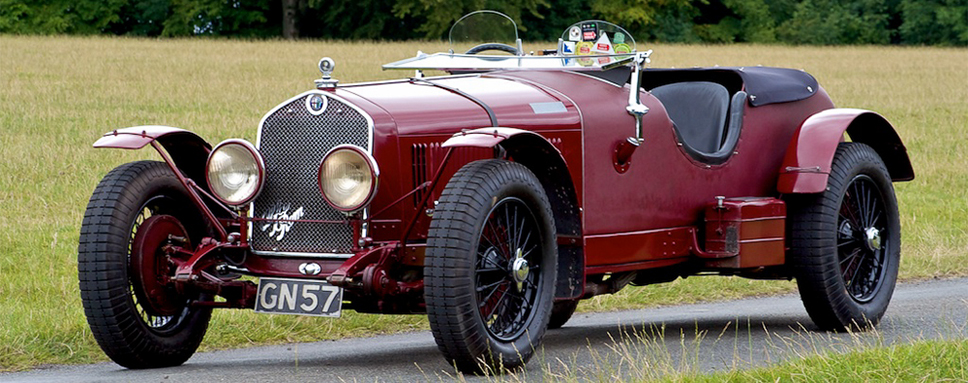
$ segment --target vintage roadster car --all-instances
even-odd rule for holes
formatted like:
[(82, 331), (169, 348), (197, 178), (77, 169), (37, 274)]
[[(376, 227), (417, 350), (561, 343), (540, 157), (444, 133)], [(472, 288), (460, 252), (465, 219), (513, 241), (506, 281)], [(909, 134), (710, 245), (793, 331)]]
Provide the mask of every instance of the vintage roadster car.
[[(465, 53), (422, 54), (383, 67), (415, 71), (413, 77), (376, 83), (340, 84), (331, 76), (335, 62), (324, 57), (317, 86), (280, 104), (261, 119), (256, 145), (234, 138), (213, 146), (190, 131), (165, 126), (140, 126), (109, 131), (93, 145), (98, 148), (138, 149), (150, 144), (165, 161), (137, 161), (109, 171), (94, 191), (83, 219), (77, 258), (84, 309), (94, 337), (111, 360), (131, 369), (170, 366), (185, 363), (202, 341), (213, 308), (246, 308), (260, 312), (337, 317), (344, 308), (366, 313), (426, 313), (439, 348), (450, 363), (467, 372), (512, 369), (526, 364), (548, 329), (563, 326), (581, 299), (694, 275), (723, 275), (762, 279), (796, 279), (809, 318), (822, 330), (865, 329), (879, 322), (893, 294), (899, 265), (900, 224), (892, 181), (913, 180), (914, 172), (901, 140), (887, 119), (872, 111), (836, 108), (816, 79), (803, 71), (768, 67), (647, 68), (651, 51), (640, 51), (629, 32), (605, 21), (581, 21), (565, 30), (555, 49), (525, 54), (508, 17), (485, 10), (462, 18), (450, 31), (453, 45), (473, 44)], [(504, 24), (509, 38), (487, 37)], [(445, 70), (449, 75), (425, 77), (422, 70)]]

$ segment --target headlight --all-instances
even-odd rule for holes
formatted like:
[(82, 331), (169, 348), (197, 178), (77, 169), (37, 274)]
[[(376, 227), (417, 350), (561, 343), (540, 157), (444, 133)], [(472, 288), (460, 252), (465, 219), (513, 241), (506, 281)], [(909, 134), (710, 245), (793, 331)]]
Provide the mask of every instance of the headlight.
[(351, 145), (341, 145), (332, 149), (324, 156), (318, 171), (318, 183), (325, 200), (336, 209), (348, 213), (355, 212), (369, 204), (376, 192), (378, 181), (379, 171), (375, 162), (370, 155), (361, 148)]
[(237, 206), (247, 203), (256, 197), (261, 190), (264, 183), (265, 168), (263, 159), (254, 146), (246, 141), (237, 139), (232, 139), (221, 142), (210, 154), (207, 163), (206, 170), (208, 183), (215, 196), (221, 201), (229, 205)]

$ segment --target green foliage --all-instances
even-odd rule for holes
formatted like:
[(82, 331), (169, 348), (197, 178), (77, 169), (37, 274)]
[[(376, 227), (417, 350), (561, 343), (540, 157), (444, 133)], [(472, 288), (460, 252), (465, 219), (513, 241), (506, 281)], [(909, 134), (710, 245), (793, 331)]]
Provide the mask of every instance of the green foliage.
[(823, 45), (846, 44), (886, 44), (890, 42), (892, 31), (887, 29), (891, 8), (886, 0), (859, 0), (851, 2), (844, 2), (836, 0), (805, 0), (798, 4), (792, 18), (779, 26), (778, 33), (782, 40), (797, 44), (814, 44)]
[(227, 1), (223, 0), (170, 0), (171, 8), (171, 16), (165, 20), (162, 35), (167, 36), (212, 35), (226, 35), (246, 37), (278, 35), (280, 30), (278, 26), (268, 25), (266, 15), (270, 12), (272, 0)]
[(697, 7), (668, 7), (660, 10), (655, 17), (655, 25), (644, 30), (638, 31), (632, 30), (633, 35), (639, 36), (641, 40), (646, 41), (679, 42), (694, 43), (702, 41), (696, 33), (693, 20), (701, 14)]
[(161, 35), (163, 30), (165, 21), (171, 16), (170, 0), (142, 0), (136, 2), (128, 3), (121, 11), (120, 21), (111, 25), (111, 32), (117, 35), (123, 35), (128, 34), (138, 36), (157, 36)]
[(29, 16), (30, 8), (21, 1), (15, 0), (0, 0), (0, 32), (6, 32), (23, 33), (24, 25), (24, 20)]
[(899, 30), (903, 42), (913, 44), (948, 45), (968, 45), (968, 1), (964, 0), (903, 0), (900, 5), (901, 14), (904, 21)]
[(266, 16), (280, 13), (272, 11), (276, 0), (256, 0), (236, 1), (214, 0), (46, 0), (36, 1), (14, 0), (0, 0), (0, 33), (31, 34), (103, 34), (155, 36), (226, 35), (248, 37), (278, 35), (279, 21)]
[(301, 35), (318, 37), (378, 40), (397, 40), (410, 39), (418, 37), (412, 27), (414, 21), (395, 17), (392, 12), (393, 3), (379, 0), (332, 0), (330, 1), (310, 1), (309, 5), (300, 18), (299, 28)]
[(770, 43), (776, 41), (775, 28), (776, 21), (771, 14), (770, 8), (764, 0), (752, 0), (748, 1), (736, 0), (725, 0), (724, 3), (738, 15), (739, 31), (736, 35), (738, 41), (761, 43)]
[(103, 34), (147, 36), (191, 36), (198, 35), (256, 37), (282, 36), (284, 19), (283, 8), (295, 10), (290, 36), (337, 39), (404, 40), (421, 38), (442, 39), (456, 20), (474, 10), (489, 9), (505, 13), (517, 22), (520, 34), (525, 41), (555, 41), (566, 27), (581, 20), (598, 19), (613, 22), (629, 30), (638, 41), (728, 43), (738, 42), (828, 45), (853, 44), (894, 44), (968, 46), (968, 0), (512, 0), (462, 0), (445, 2), (440, 0), (59, 0), (0, 0), (0, 34)]
[(567, 27), (579, 21), (595, 18), (592, 12), (588, 0), (553, 0), (549, 7), (540, 9), (537, 14), (529, 13), (524, 13), (520, 22), (522, 31), (526, 31), (524, 41), (556, 41)]
[(548, 7), (549, 3), (545, 0), (471, 0), (453, 1), (431, 0), (397, 0), (392, 9), (394, 15), (401, 18), (408, 17), (424, 20), (415, 30), (428, 38), (444, 38), (452, 24), (465, 14), (478, 10), (494, 10), (506, 14), (522, 27), (521, 21), (523, 15), (528, 14), (535, 17), (540, 18), (539, 8)]
[(126, 4), (126, 0), (79, 1), (63, 0), (46, 0), (34, 1), (12, 0), (0, 0), (0, 33), (59, 34), (96, 34), (106, 32), (107, 27), (112, 23), (119, 21), (119, 10)]
[(591, 0), (591, 8), (592, 12), (601, 18), (623, 26), (631, 30), (637, 30), (649, 27), (655, 25), (659, 14), (672, 10), (691, 6), (690, 0)]

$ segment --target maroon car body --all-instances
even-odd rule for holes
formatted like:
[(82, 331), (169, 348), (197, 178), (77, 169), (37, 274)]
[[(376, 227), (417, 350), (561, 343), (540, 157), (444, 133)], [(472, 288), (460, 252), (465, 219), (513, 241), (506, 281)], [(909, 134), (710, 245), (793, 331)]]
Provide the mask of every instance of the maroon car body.
[[(181, 364), (195, 351), (212, 307), (257, 308), (261, 311), (335, 316), (342, 307), (370, 313), (429, 313), (434, 334), (446, 357), (467, 372), (525, 364), (546, 328), (563, 326), (580, 299), (615, 292), (627, 285), (645, 285), (698, 274), (736, 275), (761, 279), (797, 279), (809, 313), (821, 329), (864, 328), (877, 322), (889, 302), (897, 271), (900, 231), (891, 182), (915, 177), (903, 144), (892, 126), (876, 112), (837, 108), (813, 77), (799, 70), (757, 67), (740, 68), (646, 69), (640, 53), (610, 68), (464, 70), (448, 76), (338, 86), (325, 72), (318, 87), (280, 104), (261, 120), (258, 148), (234, 140), (217, 146), (251, 151), (255, 194), (235, 205), (211, 186), (213, 146), (187, 130), (155, 126), (124, 128), (107, 133), (94, 147), (136, 149), (151, 144), (167, 162), (126, 164), (108, 175), (92, 196), (81, 237), (79, 268), (86, 313), (101, 347), (119, 364), (135, 368)], [(347, 180), (371, 183), (365, 206), (340, 209), (321, 192), (327, 174), (350, 165), (321, 166), (325, 156), (348, 147), (369, 165), (350, 169)], [(118, 332), (113, 326), (132, 317), (137, 329)], [(646, 107), (637, 137), (635, 102)], [(104, 299), (122, 299), (121, 308), (103, 309)], [(711, 121), (716, 132), (688, 130)], [(134, 336), (150, 338), (147, 346), (124, 340)], [(717, 114), (702, 99), (727, 106)], [(262, 285), (238, 277), (243, 274), (262, 278)], [(472, 192), (491, 193), (493, 200), (471, 197)]]

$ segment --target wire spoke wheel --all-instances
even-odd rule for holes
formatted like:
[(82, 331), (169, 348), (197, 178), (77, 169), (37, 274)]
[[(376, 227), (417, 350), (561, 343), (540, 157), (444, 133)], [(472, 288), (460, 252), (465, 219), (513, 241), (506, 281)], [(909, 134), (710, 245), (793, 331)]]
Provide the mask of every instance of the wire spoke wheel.
[(504, 160), (482, 160), (467, 164), (450, 180), (442, 193), (430, 225), (425, 261), (425, 297), (431, 328), (438, 346), (446, 358), (462, 371), (469, 373), (497, 373), (523, 366), (531, 356), (546, 331), (553, 303), (557, 258), (557, 247), (553, 216), (543, 188), (533, 173), (522, 165)]
[(481, 315), (489, 333), (498, 339), (509, 340), (518, 336), (533, 313), (534, 304), (538, 294), (539, 264), (540, 258), (536, 218), (526, 204), (519, 199), (514, 197), (502, 200), (492, 209), (483, 228), (477, 254), (478, 260), (476, 267), (477, 300)]
[(857, 143), (841, 143), (835, 154), (825, 192), (817, 194), (788, 196), (790, 250), (788, 256), (799, 288), (802, 301), (810, 316), (819, 327), (826, 330), (865, 329), (876, 325), (884, 314), (893, 294), (900, 262), (900, 228), (897, 204), (890, 177), (882, 160), (870, 146)]
[(839, 233), (838, 240), (838, 251), (844, 284), (853, 299), (859, 302), (870, 301), (880, 286), (884, 276), (887, 251), (885, 247), (892, 245), (882, 239), (888, 237), (883, 198), (878, 188), (871, 178), (865, 175), (857, 175), (848, 187), (842, 203), (838, 220)]
[[(174, 274), (177, 263), (162, 252), (160, 247), (171, 242), (167, 239), (172, 236), (188, 239), (188, 234), (175, 217), (164, 213), (176, 211), (177, 201), (169, 195), (156, 195), (145, 202), (132, 223), (127, 255), (128, 273), (128, 294), (142, 321), (149, 330), (158, 334), (163, 334), (175, 330), (187, 320), (191, 311), (189, 307), (190, 299), (177, 293), (168, 281)], [(190, 242), (180, 244), (190, 248)]]
[(184, 363), (195, 351), (204, 337), (211, 315), (211, 308), (192, 307), (190, 303), (203, 297), (180, 295), (169, 281), (181, 260), (170, 251), (172, 244), (191, 249), (190, 237), (200, 237), (205, 231), (203, 223), (180, 183), (165, 163), (151, 161), (139, 161), (120, 166), (107, 174), (95, 189), (84, 215), (78, 249), (78, 273), (82, 301), (93, 336), (106, 354), (119, 365), (130, 368), (150, 368), (174, 366)]

